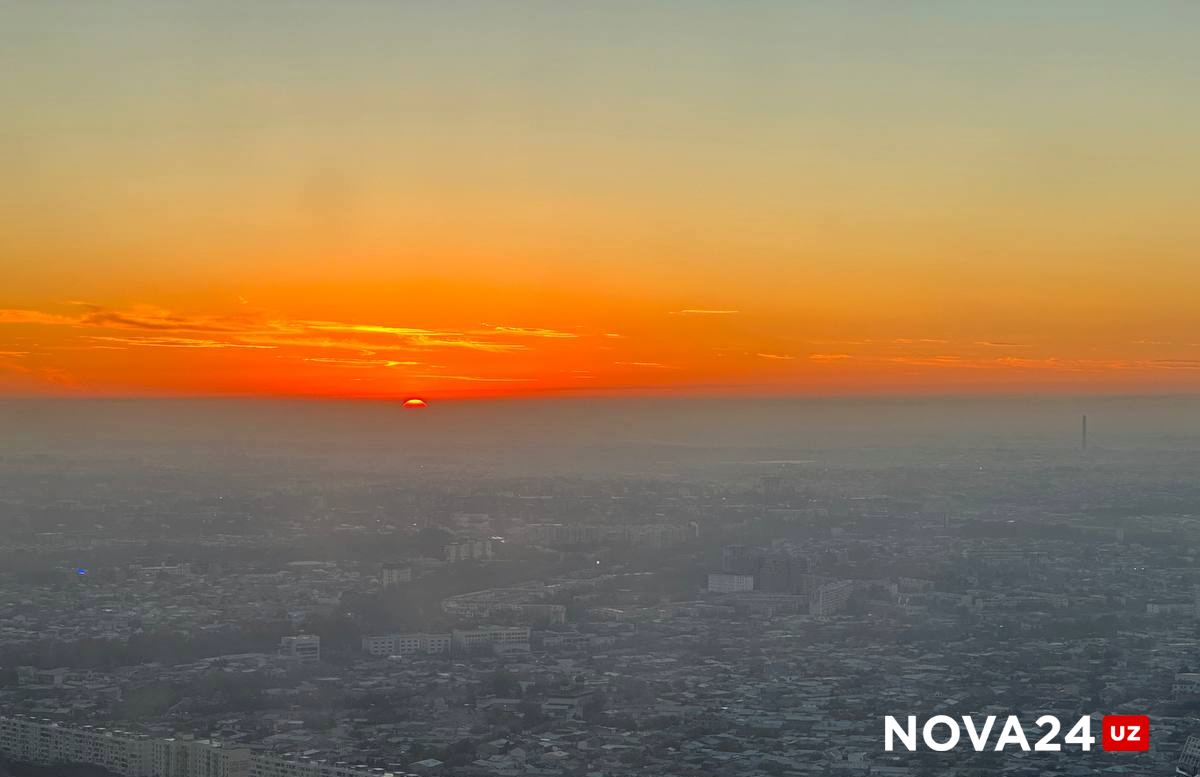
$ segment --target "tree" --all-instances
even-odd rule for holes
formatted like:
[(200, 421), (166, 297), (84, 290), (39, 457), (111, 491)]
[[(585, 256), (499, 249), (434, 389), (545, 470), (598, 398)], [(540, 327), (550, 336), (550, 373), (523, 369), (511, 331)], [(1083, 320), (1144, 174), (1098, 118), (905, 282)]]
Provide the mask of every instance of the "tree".
[(521, 693), (520, 683), (514, 674), (504, 669), (498, 669), (492, 673), (487, 683), (488, 688), (492, 694), (498, 697), (507, 698), (519, 697)]

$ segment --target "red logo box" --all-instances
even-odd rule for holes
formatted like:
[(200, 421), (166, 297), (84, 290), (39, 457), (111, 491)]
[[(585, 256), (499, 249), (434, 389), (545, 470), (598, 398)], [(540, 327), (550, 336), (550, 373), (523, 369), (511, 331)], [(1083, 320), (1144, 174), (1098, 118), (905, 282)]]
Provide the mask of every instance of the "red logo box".
[(1108, 715), (1103, 717), (1102, 726), (1102, 742), (1104, 751), (1148, 751), (1150, 742), (1150, 726), (1148, 717), (1141, 715)]

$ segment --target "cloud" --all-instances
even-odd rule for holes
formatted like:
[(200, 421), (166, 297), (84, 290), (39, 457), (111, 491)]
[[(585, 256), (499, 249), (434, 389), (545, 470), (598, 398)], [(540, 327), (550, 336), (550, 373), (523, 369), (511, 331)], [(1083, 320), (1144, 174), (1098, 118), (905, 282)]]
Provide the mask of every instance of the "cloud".
[(613, 363), (617, 365), (651, 368), (660, 368), (664, 369), (669, 368), (667, 365), (657, 362), (633, 361), (618, 361)]
[(0, 324), (26, 324), (49, 325), (71, 325), (78, 322), (75, 318), (33, 310), (19, 309), (0, 309)]
[(741, 311), (730, 309), (684, 309), (670, 312), (673, 315), (730, 315), (739, 313)]
[(78, 324), (108, 328), (170, 332), (235, 333), (241, 331), (246, 327), (235, 322), (223, 322), (200, 318), (191, 318), (156, 309), (145, 309), (128, 312), (117, 312), (97, 308), (89, 311), (78, 319)]
[(472, 350), (497, 353), (528, 350), (527, 346), (521, 344), (499, 343), (463, 338), (435, 337), (431, 338), (415, 338), (414, 344), (424, 347), (462, 348)]
[(973, 345), (992, 348), (1024, 348), (1031, 347), (1031, 345), (1026, 343), (998, 342), (996, 341), (976, 341)]
[(913, 366), (978, 366), (977, 362), (972, 362), (966, 361), (961, 357), (954, 355), (936, 355), (927, 357), (911, 357), (907, 356), (891, 357), (884, 360), (889, 362)]
[(488, 326), (486, 330), (472, 332), (469, 334), (480, 335), (504, 335), (526, 337), (551, 338), (575, 338), (579, 336), (574, 333), (546, 328), (508, 326)]
[(260, 334), (238, 335), (237, 340), (244, 343), (285, 347), (352, 351), (368, 357), (382, 352), (410, 350), (401, 346), (390, 345), (382, 345), (361, 340), (342, 339), (317, 336), (306, 336), (302, 333), (292, 334)]
[(304, 328), (318, 331), (389, 335), (399, 338), (412, 347), (435, 348), (457, 348), (493, 352), (527, 350), (527, 346), (520, 344), (492, 342), (471, 337), (462, 332), (432, 330), (423, 328), (370, 324), (358, 324), (323, 321), (302, 321), (297, 323)]
[(88, 336), (89, 340), (137, 346), (151, 347), (207, 349), (272, 349), (276, 346), (266, 345), (261, 345), (205, 339), (162, 336), (128, 337), (102, 336)]
[(758, 357), (771, 360), (794, 360), (795, 356), (788, 355), (769, 353), (756, 353), (755, 355)]
[(848, 360), (854, 358), (852, 355), (843, 353), (813, 353), (808, 356), (809, 360), (824, 361)]
[(369, 324), (360, 324), (325, 321), (299, 321), (293, 323), (304, 329), (320, 331), (326, 331), (392, 335), (400, 337), (434, 337), (447, 336), (451, 333), (419, 328)]
[(412, 376), (418, 378), (437, 379), (476, 382), (494, 382), (498, 383), (529, 382), (532, 378), (491, 377), (460, 375), (423, 374)]
[(1155, 367), (1173, 369), (1200, 369), (1200, 360), (1192, 359), (1156, 359), (1148, 362)]
[(382, 367), (389, 368), (401, 366), (422, 366), (423, 362), (413, 361), (400, 361), (381, 359), (345, 359), (325, 357), (307, 357), (303, 361), (345, 367), (368, 368)]
[(11, 309), (0, 310), (0, 323), (36, 324), (40, 325), (90, 327), (109, 329), (140, 330), (164, 332), (237, 333), (246, 329), (247, 322), (243, 320), (179, 315), (163, 309), (149, 306), (139, 306), (127, 311), (114, 311), (95, 304), (83, 302), (69, 302), (70, 306), (84, 309), (83, 313), (75, 315), (66, 315), (33, 310)]
[[(491, 338), (573, 338), (578, 335), (564, 331), (538, 327), (496, 326), (484, 331), (472, 332), (381, 324), (315, 320), (270, 319), (261, 315), (205, 316), (186, 315), (151, 306), (137, 306), (128, 310), (115, 310), (87, 302), (69, 302), (71, 306), (84, 309), (80, 314), (69, 315), (24, 309), (0, 309), (0, 324), (26, 324), (75, 327), (133, 332), (158, 333), (159, 338), (130, 338), (128, 344), (165, 347), (220, 348), (253, 347), (268, 348), (285, 346), (355, 350), (365, 354), (391, 350), (442, 348), (464, 349), (496, 353), (528, 350), (528, 346)], [(338, 336), (343, 334), (357, 336), (353, 341)], [(387, 339), (370, 342), (376, 336)], [(205, 335), (204, 340), (191, 335)]]

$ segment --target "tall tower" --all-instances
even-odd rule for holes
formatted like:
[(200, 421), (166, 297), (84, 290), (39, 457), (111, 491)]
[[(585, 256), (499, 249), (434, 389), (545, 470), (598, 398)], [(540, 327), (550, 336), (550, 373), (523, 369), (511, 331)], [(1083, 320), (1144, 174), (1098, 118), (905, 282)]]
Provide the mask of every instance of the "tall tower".
[(1088, 421), (1087, 416), (1085, 413), (1082, 417), (1081, 436), (1081, 450), (1086, 451), (1088, 446)]

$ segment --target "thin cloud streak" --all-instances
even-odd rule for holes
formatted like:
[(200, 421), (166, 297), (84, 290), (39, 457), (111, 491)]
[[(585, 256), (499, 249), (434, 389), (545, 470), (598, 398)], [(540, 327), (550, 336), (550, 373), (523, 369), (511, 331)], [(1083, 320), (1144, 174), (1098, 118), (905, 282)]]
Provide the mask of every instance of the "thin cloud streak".
[(405, 366), (424, 366), (424, 362), (412, 361), (399, 361), (379, 359), (344, 359), (325, 357), (306, 357), (304, 361), (309, 362), (341, 367), (364, 368), (391, 368)]
[(90, 336), (87, 339), (104, 342), (146, 347), (179, 348), (208, 349), (272, 349), (276, 346), (261, 345), (192, 338), (156, 336), (137, 337)]

